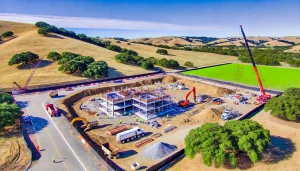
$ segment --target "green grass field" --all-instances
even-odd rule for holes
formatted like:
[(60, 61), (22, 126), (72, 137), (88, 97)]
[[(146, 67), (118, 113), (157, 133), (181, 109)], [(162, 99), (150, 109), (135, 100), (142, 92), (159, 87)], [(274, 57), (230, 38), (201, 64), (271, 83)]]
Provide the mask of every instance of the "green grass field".
[[(219, 66), (213, 67), (196, 70), (183, 72), (183, 74), (198, 76), (221, 80), (238, 83), (244, 84), (245, 85), (258, 86), (258, 84), (252, 65), (244, 64), (230, 64), (226, 65)], [(283, 90), (290, 87), (300, 87), (300, 69), (265, 66), (258, 66), (258, 68), (264, 87), (268, 89)]]

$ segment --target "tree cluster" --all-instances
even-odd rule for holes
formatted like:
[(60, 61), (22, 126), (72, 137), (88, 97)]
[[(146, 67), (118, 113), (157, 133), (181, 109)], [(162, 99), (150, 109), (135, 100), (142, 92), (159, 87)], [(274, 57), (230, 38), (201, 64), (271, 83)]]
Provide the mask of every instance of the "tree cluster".
[(115, 60), (118, 62), (125, 64), (137, 66), (141, 66), (142, 68), (150, 70), (154, 69), (154, 64), (149, 61), (146, 59), (142, 57), (138, 56), (135, 55), (130, 52), (128, 53), (122, 53), (115, 56)]
[(185, 153), (189, 158), (193, 159), (199, 152), (202, 156), (203, 163), (207, 166), (211, 166), (213, 161), (217, 167), (219, 167), (228, 161), (232, 166), (236, 166), (238, 163), (238, 155), (242, 154), (246, 154), (253, 163), (257, 162), (261, 159), (263, 151), (267, 148), (269, 144), (271, 139), (269, 130), (264, 129), (262, 125), (252, 120), (246, 120), (240, 121), (236, 120), (227, 122), (222, 126), (216, 123), (207, 123), (198, 128), (191, 130), (185, 139)]
[(58, 60), (58, 64), (60, 64), (59, 70), (70, 74), (77, 73), (75, 74), (80, 74), (87, 77), (94, 78), (98, 79), (96, 78), (104, 77), (108, 75), (108, 66), (106, 62), (104, 61), (95, 61), (93, 57), (87, 56), (83, 56), (79, 54), (68, 52), (64, 52), (60, 55), (61, 57), (62, 58)]
[(18, 54), (16, 54), (12, 57), (8, 63), (9, 67), (10, 66), (17, 64), (23, 64), (27, 65), (28, 62), (33, 62), (39, 59), (39, 56), (38, 55), (28, 51), (26, 52), (22, 52)]
[(156, 60), (155, 64), (159, 66), (161, 66), (167, 68), (174, 69), (178, 69), (180, 67), (179, 63), (175, 60), (171, 59), (169, 60), (165, 58), (160, 59)]
[(264, 111), (270, 111), (270, 114), (276, 117), (286, 120), (299, 122), (300, 120), (300, 88), (289, 88), (285, 90), (282, 96), (276, 97), (269, 100), (266, 104), (264, 109), (266, 110)]
[(14, 99), (8, 94), (6, 93), (0, 92), (0, 129), (5, 127), (6, 126), (10, 126), (15, 124), (17, 119), (19, 119), (21, 116), (21, 112), (19, 107), (14, 103)]
[(62, 58), (60, 54), (58, 52), (54, 51), (50, 52), (47, 56), (47, 59), (49, 59), (57, 61), (61, 59)]
[(168, 53), (169, 52), (165, 49), (157, 49), (156, 53), (159, 54), (163, 55), (167, 55)]
[(1, 37), (5, 38), (13, 36), (14, 33), (11, 31), (6, 31), (2, 33), (1, 36)]
[(184, 63), (184, 66), (190, 67), (194, 67), (194, 64), (192, 62), (188, 61)]

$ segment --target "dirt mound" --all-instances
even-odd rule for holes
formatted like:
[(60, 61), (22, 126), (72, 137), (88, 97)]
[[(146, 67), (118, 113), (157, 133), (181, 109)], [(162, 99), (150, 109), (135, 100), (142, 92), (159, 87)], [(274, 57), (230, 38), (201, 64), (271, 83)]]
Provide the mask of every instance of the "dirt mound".
[(199, 94), (205, 94), (209, 95), (213, 97), (218, 97), (223, 96), (227, 94), (234, 94), (235, 92), (235, 91), (230, 89), (219, 87), (212, 85), (202, 83), (194, 81), (193, 81), (186, 79), (180, 79), (184, 81), (182, 82), (188, 87), (195, 87), (196, 89), (196, 93)]
[(202, 111), (198, 114), (195, 115), (191, 117), (191, 121), (194, 122), (198, 122), (202, 123), (213, 122), (220, 120), (220, 117), (224, 110), (224, 108), (222, 107), (218, 108), (209, 108)]
[(164, 76), (162, 82), (165, 83), (171, 83), (176, 81), (177, 79), (175, 77), (167, 75), (168, 76)]

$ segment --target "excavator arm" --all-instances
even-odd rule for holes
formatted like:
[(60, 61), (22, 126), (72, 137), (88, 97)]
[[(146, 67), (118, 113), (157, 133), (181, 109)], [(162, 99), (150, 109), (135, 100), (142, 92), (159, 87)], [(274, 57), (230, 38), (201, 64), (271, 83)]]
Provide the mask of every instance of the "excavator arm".
[(191, 91), (187, 93), (186, 97), (186, 101), (189, 101), (188, 98), (193, 91), (194, 99), (195, 101), (196, 99), (196, 90), (194, 86), (193, 89)]
[(89, 123), (88, 120), (82, 117), (76, 117), (78, 118), (74, 118), (71, 123), (73, 126), (74, 122), (78, 121), (82, 121), (86, 127), (89, 127)]

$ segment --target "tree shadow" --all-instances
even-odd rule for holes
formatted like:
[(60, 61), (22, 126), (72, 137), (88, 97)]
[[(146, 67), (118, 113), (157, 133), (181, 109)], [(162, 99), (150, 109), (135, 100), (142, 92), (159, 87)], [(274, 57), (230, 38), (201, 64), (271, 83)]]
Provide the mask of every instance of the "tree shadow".
[(24, 129), (28, 134), (33, 134), (37, 133), (43, 129), (48, 126), (49, 122), (48, 124), (48, 121), (43, 118), (32, 116), (31, 117), (32, 126), (25, 126)]
[(267, 164), (272, 164), (277, 163), (283, 160), (290, 158), (296, 150), (296, 148), (294, 144), (289, 138), (285, 138), (278, 136), (271, 136), (271, 143), (268, 148), (263, 154), (262, 162), (266, 163)]
[(16, 104), (22, 109), (27, 107), (29, 102), (30, 101), (16, 101)]
[[(22, 64), (16, 67), (19, 69), (22, 70), (29, 70), (34, 69), (35, 66), (37, 62), (36, 60), (35, 62), (29, 63), (26, 65), (27, 64)], [(52, 64), (53, 62), (54, 61), (46, 60), (42, 60), (38, 67), (39, 68), (43, 68)]]
[(129, 150), (125, 151), (119, 152), (120, 156), (120, 158), (126, 158), (134, 155), (138, 153), (134, 150)]
[(113, 78), (126, 76), (121, 72), (116, 69), (117, 68), (110, 67), (108, 69), (108, 78)]
[(53, 34), (47, 34), (46, 37), (51, 38), (64, 39), (66, 38)]
[(229, 162), (230, 161), (226, 161), (224, 165), (225, 168), (230, 169), (235, 169), (237, 168), (241, 170), (245, 170), (250, 168), (254, 166), (252, 165), (254, 165), (250, 159), (247, 155), (246, 153), (241, 153), (236, 157), (238, 158), (238, 162), (237, 166), (231, 166)]

